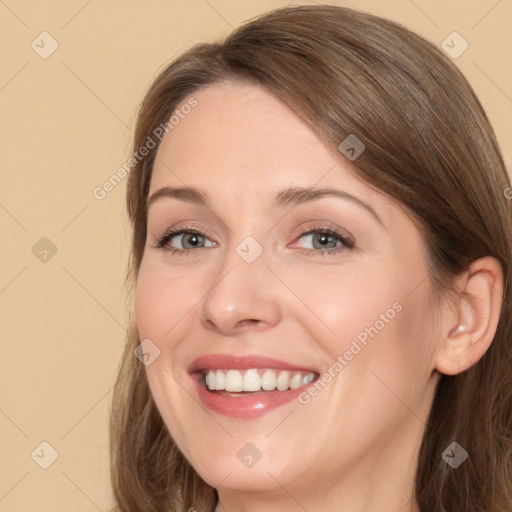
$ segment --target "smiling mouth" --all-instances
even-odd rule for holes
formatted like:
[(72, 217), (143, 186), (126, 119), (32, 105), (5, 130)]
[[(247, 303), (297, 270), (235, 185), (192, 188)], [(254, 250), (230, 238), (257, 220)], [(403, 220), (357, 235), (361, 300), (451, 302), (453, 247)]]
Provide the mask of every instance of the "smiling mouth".
[(295, 390), (312, 383), (319, 377), (315, 372), (282, 370), (267, 368), (257, 368), (241, 370), (237, 369), (203, 369), (200, 375), (200, 382), (208, 391), (228, 396), (240, 396), (240, 394), (264, 392), (283, 392), (291, 390)]
[(317, 369), (295, 363), (284, 361), (258, 354), (243, 354), (217, 353), (203, 355), (194, 360), (187, 369), (197, 392), (197, 396), (204, 406), (215, 413), (243, 420), (255, 419), (275, 409), (292, 403), (303, 390), (317, 380), (320, 374)]

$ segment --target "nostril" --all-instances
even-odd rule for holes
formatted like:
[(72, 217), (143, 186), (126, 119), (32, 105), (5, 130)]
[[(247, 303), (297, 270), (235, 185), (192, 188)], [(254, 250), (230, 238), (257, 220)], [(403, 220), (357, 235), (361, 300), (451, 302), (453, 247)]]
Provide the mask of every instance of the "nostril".
[(245, 320), (238, 321), (236, 325), (237, 329), (239, 327), (253, 326), (260, 327), (261, 325), (261, 321), (257, 319), (243, 319)]

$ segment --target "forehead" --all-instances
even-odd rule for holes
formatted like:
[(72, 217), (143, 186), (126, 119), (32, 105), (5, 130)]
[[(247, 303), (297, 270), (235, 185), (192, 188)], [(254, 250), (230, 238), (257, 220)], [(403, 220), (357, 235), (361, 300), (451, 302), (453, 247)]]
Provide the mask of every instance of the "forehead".
[[(157, 151), (149, 194), (164, 186), (188, 186), (206, 190), (211, 195), (234, 194), (249, 197), (259, 197), (272, 195), (278, 190), (291, 185), (306, 187), (336, 187), (355, 195), (367, 202), (388, 202), (383, 196), (361, 181), (354, 172), (352, 164), (343, 156), (326, 147), (301, 118), (276, 97), (257, 85), (237, 82), (215, 83), (193, 94), (197, 104), (164, 137)], [(383, 204), (382, 208), (390, 208), (390, 204)]]
[[(165, 135), (157, 153), (156, 162), (173, 163), (187, 169), (187, 175), (191, 177), (206, 170), (215, 172), (217, 176), (225, 170), (231, 170), (236, 166), (239, 175), (262, 174), (274, 167), (285, 168), (294, 165), (305, 157), (311, 162), (317, 161), (320, 168), (332, 162), (324, 147), (303, 122), (280, 101), (262, 88), (255, 85), (229, 82), (214, 84), (194, 94), (197, 104), (184, 118)], [(300, 147), (300, 155), (296, 152)]]

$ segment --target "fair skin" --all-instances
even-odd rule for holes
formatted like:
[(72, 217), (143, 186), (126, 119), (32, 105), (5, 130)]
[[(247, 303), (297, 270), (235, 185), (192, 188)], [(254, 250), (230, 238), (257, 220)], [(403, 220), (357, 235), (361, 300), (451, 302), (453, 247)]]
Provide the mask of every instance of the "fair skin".
[[(220, 501), (216, 512), (326, 512), (413, 512), (418, 510), (413, 498), (414, 476), (419, 448), (440, 373), (461, 373), (480, 359), (493, 339), (501, 304), (502, 276), (499, 264), (492, 257), (479, 259), (458, 281), (461, 300), (437, 313), (431, 305), (432, 289), (427, 276), (422, 239), (414, 223), (401, 207), (358, 179), (346, 157), (326, 148), (302, 121), (274, 97), (258, 86), (230, 82), (212, 85), (194, 94), (199, 104), (164, 137), (156, 156), (149, 195), (164, 187), (196, 187), (208, 195), (208, 206), (161, 196), (149, 206), (147, 241), (137, 280), (136, 316), (141, 340), (149, 339), (160, 349), (160, 356), (146, 368), (148, 382), (159, 410), (176, 444), (202, 478), (218, 490)], [(325, 373), (350, 347), (354, 339), (372, 325), (379, 331), (306, 405), (295, 399), (254, 418), (233, 417), (208, 409), (199, 398), (187, 369), (197, 357), (211, 354), (262, 355)], [(292, 186), (311, 188), (327, 187), (345, 191), (371, 207), (381, 220), (356, 202), (332, 196), (283, 207), (275, 204), (274, 197), (278, 190)], [(352, 249), (332, 235), (326, 248), (335, 251), (322, 255), (322, 235), (301, 235), (320, 225), (331, 227), (355, 240)], [(235, 249), (249, 235), (262, 247), (262, 253), (250, 264)], [(186, 226), (199, 230), (204, 236), (176, 235), (162, 249), (154, 246), (167, 229)], [(249, 468), (236, 455), (246, 443), (254, 443), (262, 458)], [(402, 307), (384, 322), (376, 323), (395, 303)], [(171, 254), (172, 249), (181, 249), (183, 254)], [(453, 333), (461, 323), (465, 330)]]

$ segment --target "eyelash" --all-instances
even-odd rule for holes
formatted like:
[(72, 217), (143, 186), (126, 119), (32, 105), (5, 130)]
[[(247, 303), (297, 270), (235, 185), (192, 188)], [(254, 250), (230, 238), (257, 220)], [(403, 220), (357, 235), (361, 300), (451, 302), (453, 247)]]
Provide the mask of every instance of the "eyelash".
[[(332, 227), (324, 226), (315, 226), (301, 233), (296, 239), (299, 240), (306, 235), (317, 234), (324, 234), (331, 235), (338, 239), (342, 243), (344, 247), (339, 247), (328, 249), (311, 249), (299, 248), (298, 251), (302, 253), (311, 254), (312, 252), (323, 256), (333, 254), (345, 249), (351, 249), (355, 247), (355, 242), (352, 238), (342, 234)], [(173, 255), (187, 255), (196, 251), (193, 249), (178, 249), (173, 247), (169, 247), (168, 244), (173, 237), (183, 234), (188, 234), (193, 233), (201, 236), (207, 238), (205, 234), (193, 227), (185, 226), (181, 228), (167, 231), (157, 242), (154, 247), (159, 249), (163, 249), (169, 252)], [(203, 249), (206, 247), (200, 247), (197, 249)]]

